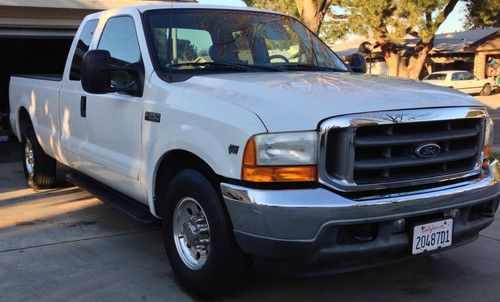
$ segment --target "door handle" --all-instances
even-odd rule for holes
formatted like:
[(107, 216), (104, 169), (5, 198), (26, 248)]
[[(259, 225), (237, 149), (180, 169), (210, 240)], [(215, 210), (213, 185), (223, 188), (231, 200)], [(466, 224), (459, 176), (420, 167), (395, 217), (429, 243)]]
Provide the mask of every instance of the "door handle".
[(86, 118), (86, 108), (87, 100), (86, 96), (82, 96), (81, 99), (80, 107), (80, 111), (81, 117)]

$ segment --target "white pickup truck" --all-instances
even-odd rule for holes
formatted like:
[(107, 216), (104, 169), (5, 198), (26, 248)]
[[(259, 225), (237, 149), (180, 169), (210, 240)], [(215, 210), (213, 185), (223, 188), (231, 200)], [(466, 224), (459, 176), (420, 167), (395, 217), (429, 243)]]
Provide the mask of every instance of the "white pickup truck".
[(10, 125), (24, 147), (24, 167), (28, 184), (35, 189), (55, 186), (56, 160), (72, 169), (67, 179), (141, 221), (149, 223), (161, 218), (166, 250), (172, 269), (183, 286), (200, 296), (220, 295), (238, 286), (252, 266), (259, 271), (294, 275), (334, 273), (385, 263), (452, 248), (476, 240), (479, 231), (491, 224), (499, 204), (499, 163), (490, 157), (492, 123), (485, 108), (471, 97), (448, 88), (394, 78), (372, 76), (353, 72), (319, 39), (294, 18), (268, 11), (184, 4), (136, 6), (87, 15), (74, 38), (63, 76), (13, 76), (10, 85)]

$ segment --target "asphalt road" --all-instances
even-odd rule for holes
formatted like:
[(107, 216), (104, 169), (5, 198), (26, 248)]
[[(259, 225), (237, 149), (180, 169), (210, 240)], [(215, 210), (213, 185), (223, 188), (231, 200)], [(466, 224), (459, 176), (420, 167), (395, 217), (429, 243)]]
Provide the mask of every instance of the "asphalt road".
[[(190, 301), (196, 299), (177, 286), (165, 255), (158, 226), (141, 226), (78, 188), (68, 186), (48, 191), (34, 192), (25, 185), (19, 160), (19, 151), (15, 145), (2, 143), (0, 147), (0, 301)], [(274, 301), (278, 300), (301, 301), (319, 300), (332, 301), (476, 301), (500, 301), (500, 219), (482, 233), (478, 240), (468, 245), (436, 255), (427, 256), (388, 266), (318, 278), (298, 279), (257, 276), (252, 276), (238, 293), (219, 300), (226, 301)], [(487, 99), (492, 114), (500, 121), (500, 95), (499, 100)], [(500, 142), (498, 134), (495, 142)]]

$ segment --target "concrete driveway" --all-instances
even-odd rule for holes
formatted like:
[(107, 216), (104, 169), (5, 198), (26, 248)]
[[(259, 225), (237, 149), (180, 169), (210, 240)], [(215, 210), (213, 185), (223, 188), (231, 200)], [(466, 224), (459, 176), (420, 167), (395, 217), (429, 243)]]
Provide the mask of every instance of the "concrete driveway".
[[(21, 164), (17, 162), (18, 146), (0, 143), (0, 301), (185, 301), (196, 300), (177, 286), (165, 255), (158, 226), (141, 226), (116, 210), (102, 203), (78, 188), (68, 187), (40, 192), (34, 192), (26, 187), (23, 178)], [(274, 301), (278, 300), (301, 301), (311, 300), (340, 301), (500, 301), (500, 221), (496, 221), (476, 242), (438, 255), (428, 256), (393, 265), (327, 277), (303, 279), (275, 278), (256, 276), (251, 277), (239, 293), (219, 300), (230, 301)]]
[(494, 137), (495, 151), (500, 153), (500, 92), (489, 96), (477, 96), (475, 97), (487, 107), (490, 114), (494, 121)]

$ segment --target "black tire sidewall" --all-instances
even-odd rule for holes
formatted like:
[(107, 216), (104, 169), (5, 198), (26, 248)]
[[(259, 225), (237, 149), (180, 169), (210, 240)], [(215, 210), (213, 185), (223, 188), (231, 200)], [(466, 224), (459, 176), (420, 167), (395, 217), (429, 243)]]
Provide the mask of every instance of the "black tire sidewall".
[[(162, 223), (164, 240), (168, 258), (172, 269), (180, 283), (188, 290), (200, 296), (214, 296), (228, 291), (237, 286), (238, 279), (242, 279), (248, 264), (246, 257), (239, 249), (235, 241), (230, 224), (220, 200), (219, 194), (215, 190), (212, 184), (200, 173), (194, 170), (183, 170), (175, 176), (164, 197), (165, 204), (162, 215), (163, 219)], [(209, 253), (205, 264), (200, 270), (192, 270), (185, 265), (178, 254), (173, 237), (173, 227), (172, 223), (174, 210), (179, 201), (186, 197), (190, 197), (196, 200), (203, 209), (207, 217), (210, 230), (210, 244)]]
[[(32, 126), (28, 125), (25, 129), (22, 139), (22, 161), (25, 177), (28, 185), (35, 190), (49, 188), (54, 185), (56, 176), (56, 161), (45, 153), (38, 142), (36, 135)], [(34, 163), (33, 175), (29, 175), (26, 164), (25, 151), (26, 144), (28, 139), (29, 139), (33, 151)]]
[(491, 86), (488, 84), (487, 84), (483, 86), (483, 89), (482, 89), (480, 94), (483, 96), (487, 96), (491, 94)]

